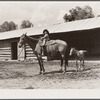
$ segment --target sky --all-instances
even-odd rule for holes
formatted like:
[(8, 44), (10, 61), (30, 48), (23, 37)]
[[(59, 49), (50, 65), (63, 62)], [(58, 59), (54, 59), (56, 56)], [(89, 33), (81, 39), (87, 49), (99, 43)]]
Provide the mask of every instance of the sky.
[(78, 2), (70, 1), (72, 2), (66, 1), (62, 1), (64, 2), (58, 1), (54, 1), (56, 2), (52, 1), (48, 2), (49, 1), (36, 1), (38, 2), (34, 1), (33, 2), (31, 1), (24, 2), (18, 1), (19, 2), (15, 1), (11, 2), (12, 1), (6, 1), (4, 2), (0, 2), (0, 25), (5, 21), (13, 21), (17, 24), (20, 25), (23, 19), (24, 20), (28, 20), (32, 22), (34, 26), (50, 25), (53, 24), (62, 23), (64, 22), (63, 17), (65, 13), (70, 13), (68, 12), (71, 8), (75, 8), (76, 6), (85, 7), (83, 6), (88, 5), (92, 7), (93, 11), (93, 14), (94, 12), (95, 16), (100, 15), (100, 2), (94, 1), (87, 1), (89, 2), (85, 1), (84, 2), (80, 1), (81, 2), (77, 1)]

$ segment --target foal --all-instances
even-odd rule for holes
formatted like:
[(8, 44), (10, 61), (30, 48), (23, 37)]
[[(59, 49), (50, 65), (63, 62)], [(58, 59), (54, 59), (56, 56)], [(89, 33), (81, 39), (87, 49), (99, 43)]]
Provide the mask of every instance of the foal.
[[(74, 55), (75, 59), (76, 59), (76, 63), (77, 71), (80, 70), (81, 70), (81, 66), (82, 66), (84, 71), (84, 58), (85, 52), (88, 52), (85, 50), (80, 50), (78, 51), (77, 49), (73, 48), (70, 49), (70, 54), (68, 55), (72, 56), (70, 55)], [(80, 61), (80, 65), (78, 67), (78, 59)]]

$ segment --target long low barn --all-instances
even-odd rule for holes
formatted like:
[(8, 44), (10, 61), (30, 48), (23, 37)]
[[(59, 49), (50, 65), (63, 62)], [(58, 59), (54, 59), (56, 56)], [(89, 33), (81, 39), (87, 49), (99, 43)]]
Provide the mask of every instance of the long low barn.
[(18, 30), (12, 31), (1, 33), (0, 34), (0, 60), (15, 60), (19, 59), (21, 60), (33, 58), (34, 54), (33, 54), (31, 49), (26, 43), (25, 47), (21, 48), (18, 47), (18, 43), (19, 39), (22, 34), (27, 32), (27, 35), (30, 36), (37, 38), (42, 35), (42, 31), (45, 29), (48, 29), (50, 33), (50, 38), (53, 39), (61, 39), (67, 42), (70, 47), (76, 47), (78, 49), (84, 49), (88, 51), (88, 55), (99, 55), (100, 53), (100, 17), (95, 17), (97, 18), (93, 18), (81, 20), (69, 22), (59, 24), (55, 24), (50, 26), (45, 26), (29, 28)]

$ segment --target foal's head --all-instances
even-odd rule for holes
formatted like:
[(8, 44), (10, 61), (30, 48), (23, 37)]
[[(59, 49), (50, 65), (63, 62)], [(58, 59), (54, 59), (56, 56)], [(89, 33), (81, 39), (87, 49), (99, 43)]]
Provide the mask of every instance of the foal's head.
[(19, 44), (18, 45), (20, 49), (26, 42), (25, 41), (26, 37), (26, 33), (24, 34), (20, 37)]
[(71, 48), (70, 50), (70, 54), (68, 55), (72, 56), (71, 55), (75, 54), (75, 48)]

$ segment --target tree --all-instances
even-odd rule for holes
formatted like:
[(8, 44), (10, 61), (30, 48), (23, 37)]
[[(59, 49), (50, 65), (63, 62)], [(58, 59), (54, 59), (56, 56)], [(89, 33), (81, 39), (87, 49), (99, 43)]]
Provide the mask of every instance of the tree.
[(0, 32), (11, 31), (12, 30), (16, 30), (17, 29), (17, 25), (12, 21), (10, 22), (6, 21), (1, 25), (0, 26)]
[(94, 16), (94, 15), (92, 11), (92, 8), (89, 6), (84, 6), (83, 8), (78, 6), (74, 8), (73, 7), (70, 11), (69, 9), (70, 15), (65, 14), (63, 18), (66, 22), (71, 21), (84, 19), (91, 18), (95, 17)]
[(94, 16), (93, 11), (92, 13), (92, 8), (89, 6), (85, 6), (83, 9), (85, 13), (85, 18), (84, 16), (85, 20), (87, 18), (93, 18)]
[(10, 22), (9, 23), (10, 30), (15, 30), (19, 27), (12, 21)]
[(29, 20), (23, 20), (20, 27), (21, 29), (25, 28), (29, 28), (34, 26), (33, 25)]
[(9, 22), (5, 21), (1, 26), (2, 32), (9, 31), (10, 30), (9, 26)]
[(65, 22), (72, 21), (74, 20), (71, 15), (69, 15), (65, 14), (63, 18), (65, 21)]

